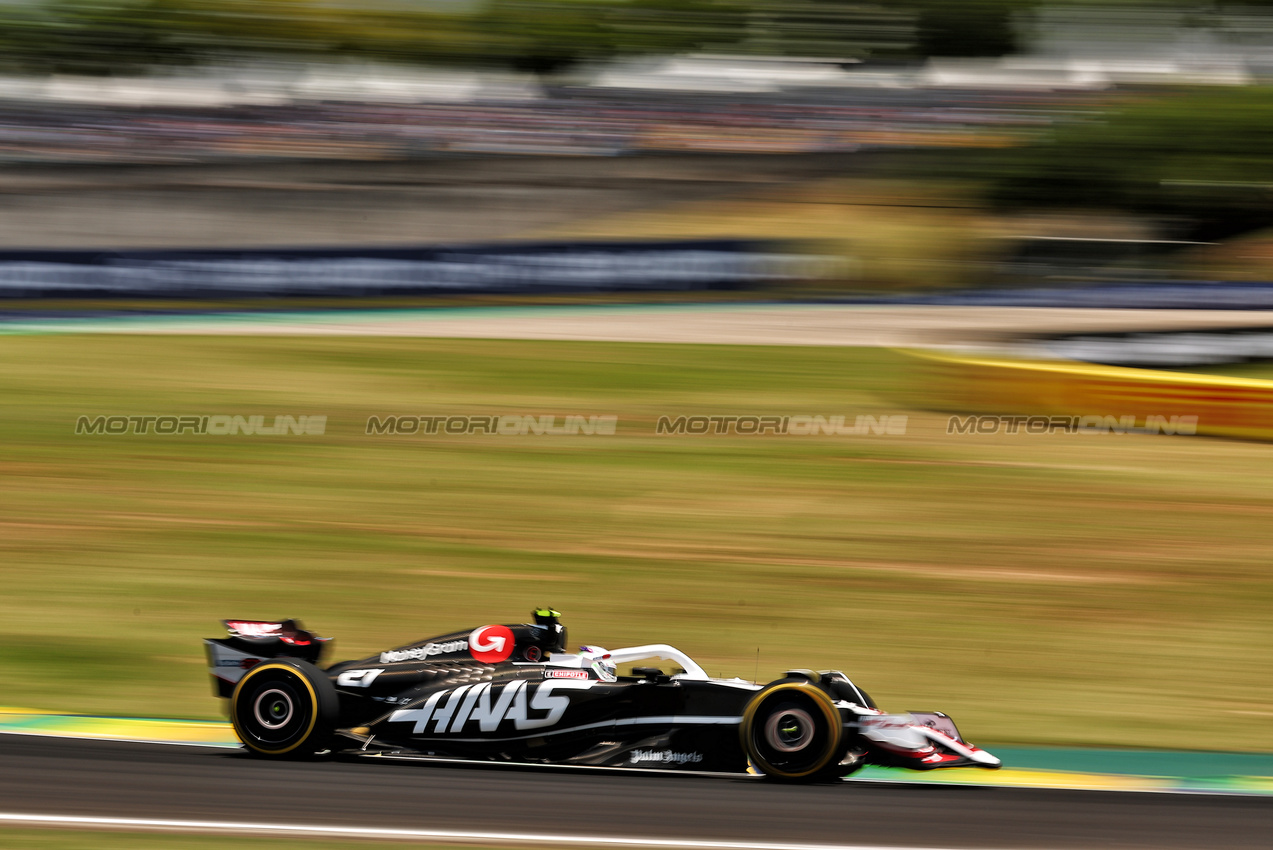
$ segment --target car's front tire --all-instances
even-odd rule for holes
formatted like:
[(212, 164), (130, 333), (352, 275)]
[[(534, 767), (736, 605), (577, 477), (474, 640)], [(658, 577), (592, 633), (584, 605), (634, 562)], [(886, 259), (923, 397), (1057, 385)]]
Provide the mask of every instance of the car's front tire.
[(773, 682), (756, 695), (746, 707), (740, 731), (744, 752), (758, 769), (772, 779), (790, 782), (810, 782), (830, 779), (851, 771), (851, 767), (842, 768), (839, 764), (843, 747), (843, 729), (839, 711), (830, 696), (814, 683), (803, 679), (790, 679)]
[(231, 717), (234, 729), (250, 753), (263, 757), (286, 758), (302, 758), (310, 756), (326, 747), (335, 730), (339, 711), (338, 696), (329, 678), (318, 668), (306, 661), (287, 658), (264, 662), (248, 671), (240, 680), (231, 696)]

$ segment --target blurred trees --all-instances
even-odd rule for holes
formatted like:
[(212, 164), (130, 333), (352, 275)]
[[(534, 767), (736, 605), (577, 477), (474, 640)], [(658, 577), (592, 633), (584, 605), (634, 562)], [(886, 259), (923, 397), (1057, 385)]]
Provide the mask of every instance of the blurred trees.
[(66, 1), (54, 3), (10, 3), (0, 7), (0, 63), (9, 71), (85, 73), (133, 72), (152, 65), (183, 64), (192, 60), (191, 55), (172, 42), (172, 35), (154, 17), (150, 4), (100, 3)]
[(318, 0), (47, 0), (35, 3), (0, 4), (0, 60), (12, 70), (92, 74), (133, 73), (146, 68), (256, 56), (375, 56), (390, 61), (448, 61), (464, 55), (465, 46), (472, 43), (471, 24), (462, 17), (403, 8), (374, 8), (361, 10)]
[(733, 44), (746, 35), (746, 6), (732, 0), (529, 0), (492, 0), (470, 19), (470, 59), (511, 63), (516, 69), (544, 74), (587, 60), (601, 60), (627, 55), (680, 53)]
[(979, 0), (973, 3), (960, 0), (919, 0), (916, 27), (915, 50), (921, 56), (962, 57), (992, 57), (1010, 54), (1017, 51), (1018, 39), (1016, 17), (1033, 5), (1023, 0)]
[[(671, 54), (697, 51), (801, 57), (922, 59), (930, 56), (993, 57), (1020, 51), (1040, 9), (1067, 7), (1101, 9), (1099, 0), (735, 0), (456, 0), (194, 0), (0, 0), (0, 62), (11, 70), (130, 73), (144, 67), (214, 61), (230, 57), (285, 55), (374, 58), (392, 62), (488, 64), (544, 72), (587, 61), (642, 54)], [(1200, 0), (1127, 0), (1134, 7), (1178, 10), (1180, 25), (1206, 27), (1220, 21), (1228, 10), (1273, 4), (1273, 0), (1243, 0), (1238, 4)]]
[(1057, 127), (1050, 138), (1020, 150), (1007, 152), (995, 165), (993, 197), (1006, 206), (1112, 208), (1154, 217), (1173, 224), (1181, 237), (1209, 241), (1256, 228), (1273, 226), (1273, 159), (1268, 156), (1269, 139), (1273, 139), (1273, 88), (1257, 86), (1183, 90), (1127, 103), (1104, 114)]
[(629, 55), (708, 51), (768, 55), (821, 56), (850, 59), (876, 55), (998, 55), (1014, 48), (1013, 14), (1034, 0), (905, 0), (891, 3), (842, 0), (482, 0), (450, 6), (426, 3), (357, 3), (352, 0), (25, 0), (0, 3), (0, 60), (12, 70), (107, 73), (249, 55), (355, 56), (414, 63), (496, 63), (534, 71), (551, 71), (577, 62)]
[(325, 0), (46, 0), (38, 3), (0, 3), (0, 60), (14, 70), (84, 73), (132, 72), (140, 68), (251, 56), (357, 57), (408, 63), (472, 63), (503, 64), (534, 71), (551, 70), (581, 61), (638, 53), (673, 53), (736, 42), (745, 35), (747, 6), (734, 0), (494, 0), (448, 13), (430, 5), (360, 5)]
[(747, 4), (747, 31), (745, 39), (738, 45), (738, 52), (765, 55), (859, 59), (878, 53), (890, 55), (904, 53), (913, 44), (915, 11), (908, 3), (867, 3), (842, 0), (751, 0)]

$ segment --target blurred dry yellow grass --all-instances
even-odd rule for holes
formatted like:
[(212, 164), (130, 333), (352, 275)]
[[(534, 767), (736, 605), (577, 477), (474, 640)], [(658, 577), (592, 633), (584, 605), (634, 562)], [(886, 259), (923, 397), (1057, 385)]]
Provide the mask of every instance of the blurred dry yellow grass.
[(1177, 261), (1178, 266), (1183, 272), (1199, 279), (1220, 280), (1263, 281), (1273, 280), (1273, 232), (1264, 230), (1181, 252)]
[(982, 262), (998, 249), (994, 237), (1003, 232), (1003, 225), (976, 209), (966, 188), (955, 185), (921, 185), (905, 181), (850, 179), (826, 179), (775, 189), (757, 189), (731, 198), (675, 203), (659, 208), (596, 218), (582, 218), (567, 225), (525, 234), (526, 238), (681, 239), (734, 238), (815, 241), (820, 252), (833, 252), (845, 257), (848, 281), (873, 288), (929, 288), (970, 284), (985, 270)]
[[(377, 338), (146, 337), (121, 335), (0, 337), (0, 434), (0, 684), (5, 702), (61, 711), (159, 716), (216, 716), (198, 639), (216, 635), (220, 618), (295, 616), (336, 641), (336, 658), (359, 657), (406, 641), (489, 622), (516, 622), (543, 603), (564, 610), (573, 641), (615, 646), (662, 640), (679, 645), (716, 674), (753, 676), (772, 679), (789, 666), (846, 669), (887, 708), (947, 710), (976, 741), (1273, 750), (1273, 686), (1268, 665), (1273, 456), (1265, 444), (1135, 435), (950, 436), (943, 416), (899, 407), (891, 395), (904, 377), (894, 356), (879, 350)], [(656, 437), (657, 416), (687, 414), (910, 414), (905, 437)], [(616, 413), (621, 425), (615, 437), (366, 436), (367, 415)], [(324, 437), (74, 436), (80, 414), (328, 414)]]

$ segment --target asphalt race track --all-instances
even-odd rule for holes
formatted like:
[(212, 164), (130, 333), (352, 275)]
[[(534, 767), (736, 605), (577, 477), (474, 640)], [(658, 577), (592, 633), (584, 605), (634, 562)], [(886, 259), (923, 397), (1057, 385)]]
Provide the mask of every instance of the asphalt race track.
[(0, 735), (0, 810), (9, 813), (283, 823), (322, 826), (473, 830), (640, 838), (968, 848), (1268, 848), (1273, 820), (1273, 800), (1267, 797), (1155, 794), (864, 783), (806, 787), (780, 786), (757, 780), (501, 768), (440, 766), (390, 761), (263, 762), (227, 749)]

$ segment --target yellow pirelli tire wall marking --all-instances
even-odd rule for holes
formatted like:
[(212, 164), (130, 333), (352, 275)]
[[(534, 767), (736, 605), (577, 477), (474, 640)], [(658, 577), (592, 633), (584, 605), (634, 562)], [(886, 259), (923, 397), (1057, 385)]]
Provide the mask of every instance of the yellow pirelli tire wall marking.
[[(241, 678), (231, 698), (231, 718), (235, 733), (246, 746), (263, 754), (272, 755), (284, 755), (294, 750), (308, 740), (315, 727), (319, 712), (318, 696), (308, 679), (294, 668), (284, 663), (271, 662), (255, 666)], [(304, 732), (290, 745), (277, 749), (267, 749), (253, 742), (252, 736), (240, 728), (237, 712), (238, 700), (247, 682), (259, 673), (272, 670), (279, 670), (287, 672), (304, 686), (310, 697), (310, 715), (308, 724)]]
[(928, 351), (902, 350), (913, 367), (910, 389), (916, 394), (909, 400), (919, 407), (954, 412), (1009, 415), (1136, 416), (1136, 426), (1165, 422), (1162, 431), (1256, 440), (1273, 441), (1273, 381), (1128, 368), (1074, 362), (1017, 360), (1008, 358), (955, 355)]
[[(744, 751), (752, 762), (760, 765), (766, 774), (785, 779), (797, 779), (811, 777), (828, 767), (839, 751), (843, 733), (841, 717), (830, 696), (816, 686), (808, 682), (783, 682), (768, 687), (755, 696), (745, 709), (740, 729), (740, 738)], [(756, 748), (753, 738), (756, 715), (759, 709), (771, 700), (771, 696), (788, 691), (794, 692), (810, 700), (821, 713), (827, 724), (827, 741), (822, 754), (813, 765), (797, 771), (785, 771), (771, 764)]]

